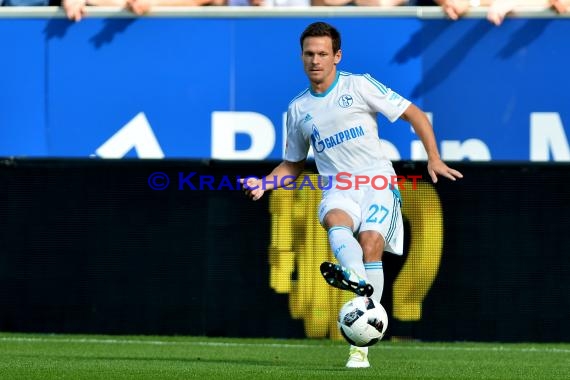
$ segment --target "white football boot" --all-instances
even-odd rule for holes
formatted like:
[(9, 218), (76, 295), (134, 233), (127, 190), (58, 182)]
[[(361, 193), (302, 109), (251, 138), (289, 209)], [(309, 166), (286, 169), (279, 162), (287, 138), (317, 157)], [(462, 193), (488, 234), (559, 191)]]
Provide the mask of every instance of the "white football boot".
[(364, 347), (350, 346), (349, 358), (346, 364), (346, 368), (366, 368), (371, 367), (367, 357), (368, 353), (368, 347)]

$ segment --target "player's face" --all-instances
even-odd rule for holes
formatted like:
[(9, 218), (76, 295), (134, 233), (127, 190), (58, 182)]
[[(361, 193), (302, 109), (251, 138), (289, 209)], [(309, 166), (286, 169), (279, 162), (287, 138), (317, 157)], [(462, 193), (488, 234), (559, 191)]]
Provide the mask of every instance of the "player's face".
[(330, 37), (324, 36), (322, 37), (308, 37), (304, 39), (303, 44), (302, 56), (304, 68), (306, 74), (316, 90), (323, 91), (329, 87), (335, 79), (336, 73), (336, 66), (342, 57), (340, 49), (336, 54), (333, 52), (332, 41)]

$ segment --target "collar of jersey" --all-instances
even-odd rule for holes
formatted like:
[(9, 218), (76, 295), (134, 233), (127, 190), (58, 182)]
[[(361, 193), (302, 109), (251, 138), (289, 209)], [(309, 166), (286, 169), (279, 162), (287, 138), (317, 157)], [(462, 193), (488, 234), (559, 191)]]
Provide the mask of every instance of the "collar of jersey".
[(338, 71), (337, 70), (335, 79), (333, 82), (325, 92), (321, 93), (314, 93), (311, 87), (309, 90), (311, 94), (312, 95), (316, 97), (324, 97), (330, 93), (336, 85), (338, 83), (339, 75), (340, 77), (340, 72)]

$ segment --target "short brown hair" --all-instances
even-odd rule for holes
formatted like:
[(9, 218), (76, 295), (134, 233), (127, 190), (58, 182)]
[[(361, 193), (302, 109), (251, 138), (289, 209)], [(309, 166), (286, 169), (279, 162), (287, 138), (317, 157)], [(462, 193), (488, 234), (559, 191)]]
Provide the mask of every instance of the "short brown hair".
[(332, 42), (333, 53), (337, 53), (341, 47), (341, 37), (339, 32), (336, 28), (329, 24), (324, 22), (314, 22), (308, 26), (303, 32), (300, 38), (301, 49), (303, 49), (303, 44), (304, 40), (308, 37), (320, 37), (327, 36), (331, 38)]

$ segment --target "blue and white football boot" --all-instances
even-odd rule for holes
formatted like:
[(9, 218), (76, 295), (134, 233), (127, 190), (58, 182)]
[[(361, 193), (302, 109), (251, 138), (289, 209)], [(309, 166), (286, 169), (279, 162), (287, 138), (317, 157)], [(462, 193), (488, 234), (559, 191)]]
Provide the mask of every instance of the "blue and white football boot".
[(363, 296), (370, 297), (375, 289), (364, 279), (351, 270), (340, 265), (329, 262), (323, 262), (320, 266), (321, 273), (329, 285), (337, 288), (343, 290), (351, 291), (359, 296)]

